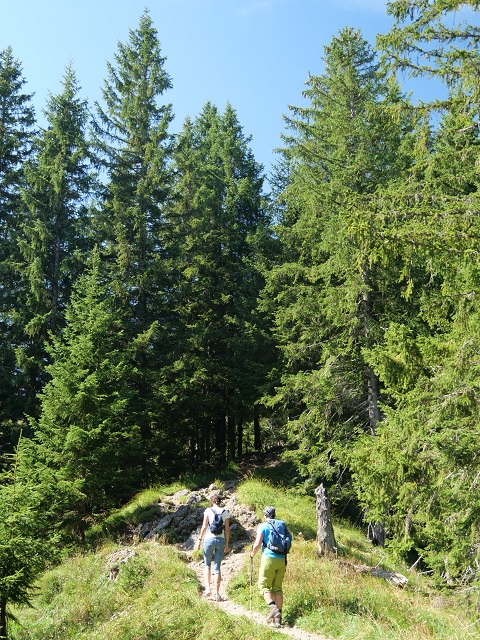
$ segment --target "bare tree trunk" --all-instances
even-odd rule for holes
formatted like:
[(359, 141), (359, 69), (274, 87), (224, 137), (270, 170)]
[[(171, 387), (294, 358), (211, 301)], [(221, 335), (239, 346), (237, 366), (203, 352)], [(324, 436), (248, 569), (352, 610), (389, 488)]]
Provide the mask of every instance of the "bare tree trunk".
[(208, 419), (204, 419), (204, 432), (205, 436), (204, 441), (204, 450), (205, 454), (204, 459), (208, 464), (211, 459), (211, 421)]
[(227, 418), (227, 459), (232, 461), (235, 457), (235, 417), (230, 413)]
[(337, 555), (337, 547), (331, 520), (329, 500), (324, 486), (321, 485), (315, 489), (315, 494), (317, 498), (316, 503), (317, 531), (317, 553), (322, 556), (331, 555)]
[(254, 451), (260, 451), (261, 447), (260, 421), (259, 415), (259, 411), (257, 405), (254, 408)]
[(2, 597), (0, 599), (0, 639), (4, 640), (8, 638), (7, 631), (7, 614), (6, 610), (7, 606), (7, 602), (6, 598)]
[(375, 577), (383, 578), (393, 585), (403, 588), (408, 582), (408, 578), (402, 574), (390, 570), (386, 570), (375, 567), (370, 567), (366, 565), (358, 565), (345, 561), (338, 561), (341, 566), (347, 567), (361, 573), (367, 573)]
[(237, 430), (237, 456), (241, 456), (243, 452), (243, 419), (240, 419), (238, 423)]
[(367, 366), (366, 371), (368, 395), (368, 406), (369, 420), (371, 435), (376, 435), (377, 427), (381, 417), (378, 400), (379, 398), (379, 383), (378, 378), (374, 373), (371, 367)]
[(385, 530), (382, 523), (376, 523), (370, 522), (368, 525), (367, 535), (367, 539), (372, 542), (373, 546), (378, 545), (384, 548), (385, 544)]
[[(380, 420), (379, 400), (379, 382), (377, 377), (374, 373), (370, 366), (366, 365), (365, 369), (365, 373), (368, 401), (368, 415), (371, 435), (376, 435), (377, 426)], [(364, 328), (364, 335), (368, 345), (370, 341), (370, 324), (373, 313), (373, 303), (371, 294), (368, 288), (369, 276), (367, 266), (362, 267), (362, 281), (366, 288), (366, 290), (362, 297), (363, 318)]]
[(226, 420), (224, 415), (214, 418), (214, 434), (216, 455), (216, 459), (219, 464), (224, 464), (226, 460)]

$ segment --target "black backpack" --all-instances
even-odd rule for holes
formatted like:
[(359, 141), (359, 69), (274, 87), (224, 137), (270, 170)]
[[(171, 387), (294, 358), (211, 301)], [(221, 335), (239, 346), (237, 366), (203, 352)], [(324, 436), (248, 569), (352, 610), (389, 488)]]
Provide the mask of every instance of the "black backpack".
[(219, 513), (212, 510), (214, 516), (209, 526), (211, 534), (212, 533), (215, 535), (219, 535), (223, 533), (224, 527), (224, 523), (222, 515), (225, 510), (223, 510)]
[(269, 533), (269, 541), (265, 546), (275, 553), (287, 555), (291, 548), (292, 537), (286, 526), (284, 521), (280, 520), (269, 520), (267, 523), (271, 525), (272, 529)]

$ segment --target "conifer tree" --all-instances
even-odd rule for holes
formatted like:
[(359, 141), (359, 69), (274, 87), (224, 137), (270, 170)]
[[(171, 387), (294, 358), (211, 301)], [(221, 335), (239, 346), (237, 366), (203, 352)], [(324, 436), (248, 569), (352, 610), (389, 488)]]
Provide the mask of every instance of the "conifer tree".
[(32, 465), (30, 446), (26, 439), (22, 440), (20, 432), (20, 440), (9, 464), (8, 469), (0, 474), (0, 638), (8, 639), (8, 623), (11, 618), (11, 605), (30, 605), (30, 597), (36, 589), (36, 580), (41, 571), (56, 557), (57, 553), (55, 545), (58, 540), (54, 526), (55, 520), (54, 516), (57, 488), (52, 482), (47, 470)]
[(142, 432), (146, 467), (152, 462), (159, 445), (158, 438), (163, 438), (159, 416), (160, 410), (152, 395), (165, 337), (163, 330), (170, 288), (165, 249), (166, 238), (164, 207), (169, 195), (171, 181), (169, 163), (171, 139), (168, 129), (172, 116), (171, 105), (162, 103), (163, 94), (171, 87), (171, 80), (165, 69), (159, 41), (149, 13), (145, 10), (136, 30), (130, 31), (128, 44), (119, 43), (114, 64), (108, 64), (108, 75), (103, 88), (104, 105), (97, 104), (95, 127), (96, 140), (106, 174), (101, 211), (96, 221), (97, 238), (103, 247), (113, 292), (124, 319), (124, 330), (132, 341), (138, 339), (136, 391), (138, 403), (135, 409)]
[[(478, 269), (477, 249), (480, 229), (477, 220), (479, 175), (478, 170), (478, 79), (472, 71), (479, 64), (475, 43), (469, 39), (476, 31), (459, 19), (453, 26), (448, 11), (466, 3), (390, 3), (398, 22), (381, 40), (393, 62), (418, 73), (437, 76), (448, 84), (447, 96), (420, 107), (426, 121), (414, 143), (415, 163), (392, 192), (384, 194), (383, 209), (395, 212), (396, 223), (389, 229), (389, 241), (398, 247), (403, 258), (398, 278), (408, 280), (408, 296), (418, 299), (418, 317), (387, 323), (384, 344), (368, 354), (389, 396), (394, 399), (375, 441), (358, 442), (351, 456), (358, 496), (371, 515), (385, 523), (392, 535), (392, 545), (403, 554), (418, 552), (439, 580), (478, 582), (479, 543), (476, 486), (478, 478), (478, 453), (473, 443), (478, 439), (478, 369), (477, 365)], [(438, 108), (444, 113), (435, 129), (428, 118), (431, 111)]]
[[(389, 0), (387, 4), (387, 12), (394, 17), (394, 25), (386, 34), (379, 36), (377, 42), (379, 49), (384, 50), (384, 61), (389, 69), (406, 71), (412, 77), (438, 78), (449, 89), (461, 88), (478, 103), (478, 39), (480, 35), (480, 26), (471, 23), (471, 19), (479, 7), (478, 0)], [(444, 106), (444, 98), (438, 96), (431, 101), (432, 106), (440, 107)]]
[(30, 155), (35, 117), (30, 95), (24, 92), (25, 81), (20, 64), (14, 57), (11, 48), (0, 51), (0, 435), (0, 453), (4, 447), (11, 450), (10, 431), (22, 418), (24, 409), (18, 370), (15, 359), (15, 346), (18, 342), (18, 336), (14, 332), (15, 328), (12, 323), (12, 314), (18, 303), (19, 281), (14, 265), (18, 259), (17, 237), (19, 222), (20, 193), (23, 182), (23, 168)]
[(259, 396), (258, 388), (262, 375), (260, 318), (255, 315), (256, 298), (262, 285), (262, 277), (259, 268), (262, 258), (262, 240), (265, 236), (268, 219), (262, 196), (262, 167), (255, 161), (234, 109), (229, 104), (222, 115), (213, 104), (207, 103), (195, 122), (187, 120), (179, 137), (175, 157), (177, 177), (175, 204), (170, 215), (175, 232), (172, 241), (176, 249), (172, 253), (178, 277), (176, 301), (176, 317), (179, 324), (179, 339), (175, 345), (173, 368), (175, 374), (171, 395), (175, 395), (189, 437), (193, 461), (207, 460), (212, 450), (218, 459), (233, 458), (242, 445), (241, 427), (254, 419), (254, 403)]
[(17, 326), (21, 327), (23, 334), (17, 357), (26, 381), (24, 392), (27, 400), (26, 413), (35, 413), (34, 397), (41, 389), (45, 379), (46, 348), (50, 334), (55, 335), (63, 328), (65, 307), (68, 302), (72, 286), (82, 269), (91, 241), (89, 226), (89, 203), (94, 185), (89, 147), (86, 137), (88, 114), (86, 102), (78, 97), (79, 90), (74, 71), (68, 66), (63, 81), (63, 90), (59, 95), (50, 97), (45, 113), (47, 124), (34, 141), (34, 157), (25, 168), (25, 183), (22, 192), (23, 209), (17, 241), (20, 258), (17, 265), (22, 285), (22, 292), (17, 301), (17, 313), (14, 319)]
[(132, 383), (135, 373), (134, 355), (137, 345), (126, 338), (110, 287), (101, 277), (99, 252), (95, 249), (88, 274), (78, 281), (66, 312), (66, 325), (61, 335), (55, 338), (48, 349), (52, 362), (47, 368), (50, 378), (41, 394), (41, 411), (39, 419), (33, 422), (37, 446), (36, 457), (54, 476), (61, 493), (58, 507), (62, 525), (75, 534), (83, 535), (88, 518), (116, 505), (128, 498), (139, 483), (140, 449), (139, 427), (135, 423), (134, 401), (135, 393)]
[(26, 81), (22, 75), (22, 70), (19, 62), (14, 59), (11, 47), (0, 52), (0, 208), (1, 252), (0, 257), (2, 266), (14, 252), (15, 244), (13, 235), (16, 228), (16, 216), (18, 212), (23, 173), (23, 165), (28, 159), (30, 154), (35, 116), (31, 100), (32, 96), (22, 92)]
[(162, 55), (156, 31), (146, 10), (140, 20), (138, 30), (130, 31), (129, 42), (125, 44), (119, 43), (114, 65), (108, 63), (108, 76), (103, 89), (104, 107), (97, 103), (96, 138), (107, 175), (102, 214), (98, 222), (100, 238), (106, 242), (108, 254), (112, 261), (111, 273), (115, 283), (115, 290), (131, 308), (132, 323), (142, 330), (150, 324), (157, 313), (153, 303), (157, 286), (156, 279), (159, 274), (157, 262), (163, 251), (163, 218), (162, 207), (169, 193), (170, 172), (168, 166), (171, 143), (168, 127), (172, 119), (171, 105), (158, 104), (160, 99), (171, 86), (171, 80), (164, 68), (165, 59)]
[(283, 221), (278, 230), (284, 245), (285, 262), (271, 271), (265, 292), (266, 306), (273, 310), (277, 336), (284, 356), (285, 370), (276, 398), (277, 404), (286, 408), (290, 415), (290, 438), (299, 445), (298, 457), (314, 475), (348, 478), (345, 450), (363, 430), (374, 436), (381, 418), (378, 377), (364, 355), (381, 339), (381, 326), (386, 314), (405, 314), (394, 277), (391, 251), (383, 244), (383, 232), (389, 218), (377, 215), (379, 193), (409, 165), (406, 143), (411, 124), (406, 117), (392, 119), (386, 108), (401, 104), (403, 100), (397, 84), (379, 75), (374, 52), (358, 31), (346, 27), (325, 48), (325, 74), (309, 77), (305, 94), (309, 106), (294, 108), (286, 123), (292, 134), (286, 137), (284, 153), (290, 172), (287, 186), (282, 195), (284, 202)]

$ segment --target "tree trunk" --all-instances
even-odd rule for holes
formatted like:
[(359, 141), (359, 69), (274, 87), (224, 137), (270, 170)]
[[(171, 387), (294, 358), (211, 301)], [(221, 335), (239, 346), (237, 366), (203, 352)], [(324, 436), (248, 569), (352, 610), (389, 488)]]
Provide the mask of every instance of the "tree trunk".
[(255, 406), (254, 411), (254, 451), (260, 451), (261, 447), (260, 424), (259, 411), (257, 406)]
[(227, 459), (232, 461), (235, 457), (235, 417), (232, 415), (228, 415), (227, 420)]
[(211, 422), (209, 419), (205, 419), (203, 424), (204, 440), (204, 461), (209, 463), (211, 459)]
[(370, 522), (368, 525), (367, 535), (367, 539), (372, 542), (373, 546), (378, 545), (384, 548), (385, 544), (385, 530), (382, 523), (376, 523)]
[[(365, 372), (368, 401), (368, 414), (370, 429), (372, 435), (376, 435), (377, 426), (380, 419), (379, 400), (379, 383), (377, 378), (370, 366), (366, 365)], [(362, 299), (364, 330), (364, 334), (367, 345), (370, 343), (370, 324), (373, 313), (373, 303), (371, 294), (368, 288), (369, 277), (368, 270), (365, 266), (362, 269), (362, 281), (367, 291), (363, 294)]]
[(374, 373), (371, 367), (367, 366), (366, 369), (367, 384), (368, 390), (368, 404), (369, 420), (371, 435), (376, 435), (377, 427), (380, 420), (380, 412), (378, 400), (379, 396), (379, 383), (378, 378)]
[(243, 452), (243, 421), (241, 418), (238, 423), (237, 430), (237, 456), (241, 456)]
[(222, 416), (215, 418), (214, 423), (215, 448), (216, 452), (217, 462), (220, 464), (224, 464), (226, 459), (225, 452), (226, 454), (226, 423), (225, 416)]
[(402, 574), (389, 570), (380, 569), (377, 567), (370, 567), (366, 565), (357, 565), (344, 561), (338, 561), (343, 566), (348, 567), (360, 573), (367, 573), (373, 576), (382, 578), (388, 581), (389, 583), (402, 588), (408, 583), (408, 578)]
[(330, 515), (330, 503), (324, 486), (321, 485), (315, 489), (315, 494), (317, 498), (316, 503), (317, 531), (317, 551), (320, 556), (337, 555), (337, 547)]
[(4, 640), (8, 638), (7, 631), (7, 610), (6, 612), (7, 604), (7, 600), (3, 596), (0, 600), (0, 639)]

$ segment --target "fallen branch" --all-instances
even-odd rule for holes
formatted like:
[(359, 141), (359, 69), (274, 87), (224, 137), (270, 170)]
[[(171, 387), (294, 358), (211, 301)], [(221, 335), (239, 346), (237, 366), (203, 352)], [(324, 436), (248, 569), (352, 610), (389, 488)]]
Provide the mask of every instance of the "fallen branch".
[(342, 565), (361, 573), (367, 573), (375, 577), (379, 577), (384, 579), (395, 586), (402, 588), (408, 583), (408, 578), (401, 574), (392, 571), (366, 566), (368, 565), (357, 565), (344, 561), (337, 561)]

